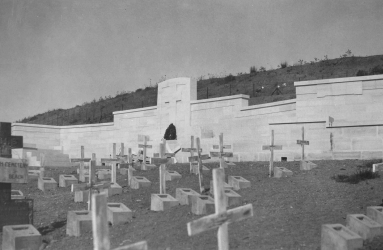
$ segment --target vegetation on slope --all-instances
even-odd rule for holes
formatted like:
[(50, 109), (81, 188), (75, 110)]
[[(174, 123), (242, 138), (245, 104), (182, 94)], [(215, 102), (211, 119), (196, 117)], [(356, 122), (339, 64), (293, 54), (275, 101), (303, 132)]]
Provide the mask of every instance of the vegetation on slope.
[[(370, 56), (366, 57), (354, 57), (349, 49), (346, 53), (335, 59), (329, 59), (325, 55), (323, 59), (314, 58), (314, 60), (309, 62), (301, 60), (290, 66), (287, 61), (282, 61), (277, 69), (272, 69), (266, 70), (263, 66), (258, 69), (254, 66), (250, 66), (250, 73), (239, 73), (235, 76), (231, 74), (221, 77), (209, 74), (207, 77), (203, 76), (199, 77), (197, 81), (197, 99), (202, 99), (233, 95), (238, 94), (245, 94), (250, 96), (249, 105), (273, 102), (295, 98), (295, 91), (294, 82), (311, 80), (368, 75), (373, 74), (383, 74), (383, 55)], [(112, 112), (116, 111), (146, 107), (157, 105), (157, 85), (130, 92), (125, 91), (117, 92), (115, 97), (110, 96), (100, 97), (98, 100), (94, 99), (90, 102), (86, 102), (69, 109), (60, 109), (50, 110), (44, 113), (35, 115), (31, 117), (24, 118), (16, 122), (26, 123), (56, 125), (67, 125), (101, 123), (114, 121)]]

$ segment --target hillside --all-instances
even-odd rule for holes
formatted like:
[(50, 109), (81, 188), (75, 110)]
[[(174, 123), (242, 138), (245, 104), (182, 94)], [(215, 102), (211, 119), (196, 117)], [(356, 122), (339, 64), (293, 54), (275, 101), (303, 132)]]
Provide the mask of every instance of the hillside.
[[(282, 62), (278, 69), (265, 70), (262, 66), (260, 71), (252, 66), (252, 73), (240, 73), (235, 76), (231, 75), (220, 78), (211, 76), (207, 79), (200, 78), (197, 82), (197, 100), (238, 94), (246, 94), (250, 96), (249, 105), (265, 103), (295, 98), (295, 88), (293, 83), (297, 81), (301, 81), (332, 78), (349, 77), (358, 75), (379, 74), (383, 74), (383, 55), (379, 55), (364, 57), (356, 57), (349, 54), (345, 54), (338, 59), (326, 59), (320, 60), (316, 58), (314, 61), (308, 62), (301, 60), (292, 67)], [(60, 109), (52, 110), (16, 121), (23, 123), (57, 125), (67, 125), (101, 123), (114, 121), (112, 112), (117, 111), (152, 106), (157, 105), (157, 86), (142, 89), (138, 89), (133, 92), (127, 92), (123, 91), (114, 97), (110, 96), (100, 97), (98, 100), (94, 99), (90, 103), (86, 102), (69, 109)], [(279, 92), (277, 89), (279, 85)]]

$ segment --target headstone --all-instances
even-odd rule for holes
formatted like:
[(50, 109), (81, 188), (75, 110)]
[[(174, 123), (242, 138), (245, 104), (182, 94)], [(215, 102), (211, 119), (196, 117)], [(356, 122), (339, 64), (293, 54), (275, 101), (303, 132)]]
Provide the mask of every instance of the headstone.
[(218, 228), (218, 233), (217, 237), (218, 241), (218, 250), (224, 250), (229, 249), (228, 224), (237, 221), (243, 220), (253, 216), (253, 208), (252, 204), (248, 204), (244, 206), (228, 210), (226, 208), (227, 203), (226, 198), (224, 191), (224, 170), (219, 168), (217, 169), (213, 169), (214, 192), (215, 214), (209, 215), (188, 223), (187, 225), (188, 235), (190, 236), (204, 232), (208, 230)]
[(199, 196), (199, 193), (189, 188), (176, 188), (176, 199), (179, 201), (180, 205), (190, 205), (192, 204), (192, 200), (193, 196)]
[(151, 182), (146, 178), (141, 176), (133, 176), (133, 179), (132, 177), (130, 187), (133, 189), (138, 189), (142, 187), (149, 187), (151, 186)]
[(367, 216), (377, 222), (383, 225), (383, 207), (381, 206), (370, 206), (368, 207), (367, 208)]
[(346, 219), (347, 223), (347, 227), (358, 234), (359, 235), (365, 240), (375, 238), (373, 237), (378, 236), (382, 235), (383, 231), (383, 225), (382, 225), (363, 214), (348, 214)]
[(19, 190), (11, 190), (11, 198), (12, 200), (17, 199), (25, 199), (25, 197), (23, 193)]
[(262, 146), (262, 149), (265, 150), (270, 150), (271, 154), (270, 155), (269, 175), (270, 178), (274, 173), (274, 168), (273, 164), (274, 158), (274, 150), (282, 150), (282, 146), (280, 145), (274, 145), (274, 130), (271, 130), (271, 144), (269, 145)]
[(228, 176), (228, 184), (233, 187), (234, 191), (235, 190), (243, 189), (251, 187), (251, 182), (240, 176)]
[(167, 170), (165, 175), (166, 181), (170, 181), (178, 179), (181, 179), (182, 178), (182, 174), (181, 176), (177, 171), (171, 171)]
[(76, 237), (80, 236), (86, 232), (92, 230), (92, 220), (90, 211), (85, 210), (81, 210), (79, 211), (68, 211), (67, 217), (66, 234), (69, 236), (76, 236)]
[[(97, 194), (92, 197), (92, 207), (94, 208), (92, 211), (92, 217), (93, 245), (94, 249), (105, 250), (110, 250), (109, 228), (108, 224), (107, 205), (107, 199), (105, 195), (101, 194)], [(134, 244), (118, 247), (113, 250), (148, 250), (147, 241), (142, 241)]]
[(322, 224), (321, 239), (321, 250), (355, 250), (363, 247), (363, 239), (357, 234), (351, 230), (341, 224)]
[(39, 250), (42, 242), (42, 237), (38, 230), (34, 226), (30, 224), (25, 224), (23, 225), (16, 225), (4, 226), (3, 230), (2, 249), (5, 250), (19, 250), (23, 249), (34, 250)]
[(191, 209), (191, 211), (192, 213), (197, 215), (210, 214), (214, 213), (215, 209), (214, 200), (212, 197), (205, 195), (197, 195), (199, 196), (195, 196), (191, 197), (192, 204)]
[(73, 184), (78, 184), (78, 182), (77, 178), (73, 175), (60, 175), (59, 178), (59, 187), (68, 187), (72, 185)]
[(107, 206), (107, 213), (108, 221), (113, 225), (117, 225), (126, 223), (132, 220), (132, 211), (122, 203), (108, 203)]
[(38, 179), (38, 189), (39, 189), (45, 192), (46, 191), (52, 190), (56, 190), (58, 186), (57, 182), (51, 177), (43, 177)]

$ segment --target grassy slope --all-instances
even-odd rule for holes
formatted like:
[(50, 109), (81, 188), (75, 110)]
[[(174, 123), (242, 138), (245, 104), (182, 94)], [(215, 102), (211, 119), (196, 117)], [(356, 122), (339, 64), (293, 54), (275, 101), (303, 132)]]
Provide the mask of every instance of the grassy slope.
[[(197, 92), (197, 98), (202, 99), (211, 98), (239, 94), (245, 94), (250, 95), (249, 105), (265, 103), (295, 98), (295, 89), (293, 85), (294, 81), (302, 81), (320, 79), (345, 77), (355, 76), (358, 70), (362, 70), (369, 71), (376, 66), (383, 66), (383, 55), (377, 55), (366, 57), (350, 57), (319, 61), (295, 66), (291, 66), (281, 69), (270, 70), (253, 74), (243, 74), (232, 77), (203, 79), (198, 81)], [(94, 123), (113, 122), (113, 117), (112, 112), (114, 111), (153, 106), (157, 104), (157, 87), (148, 87), (144, 89), (139, 89), (134, 92), (107, 98), (101, 101), (96, 101), (69, 109), (66, 110), (60, 109), (43, 113), (21, 120), (21, 122), (37, 124), (68, 125), (73, 124), (87, 124)], [(279, 84), (282, 94), (278, 95), (271, 95)], [(265, 88), (259, 93), (253, 90), (261, 89), (262, 85)], [(281, 85), (286, 82), (286, 86)]]

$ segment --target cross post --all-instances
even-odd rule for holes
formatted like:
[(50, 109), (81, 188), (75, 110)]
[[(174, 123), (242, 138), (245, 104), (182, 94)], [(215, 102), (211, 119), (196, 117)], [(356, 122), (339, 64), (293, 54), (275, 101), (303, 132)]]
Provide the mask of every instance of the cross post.
[(138, 144), (139, 149), (140, 148), (143, 148), (143, 159), (141, 167), (141, 170), (148, 170), (147, 166), (146, 165), (146, 152), (147, 154), (146, 149), (148, 148), (152, 148), (152, 145), (148, 145), (147, 142), (147, 136), (144, 136), (144, 144)]
[(128, 184), (130, 187), (132, 176), (133, 178), (133, 171), (134, 171), (133, 167), (132, 152), (131, 148), (128, 148), (127, 162), (126, 163), (122, 163), (120, 164), (121, 168), (126, 168), (127, 166), (128, 170)]
[(196, 139), (197, 153), (197, 155), (192, 157), (188, 157), (190, 163), (191, 162), (197, 161), (198, 163), (198, 171), (199, 179), (200, 191), (202, 194), (205, 190), (204, 180), (203, 177), (202, 172), (203, 174), (202, 167), (203, 169), (202, 160), (205, 160), (210, 159), (209, 155), (201, 155), (201, 152), (202, 150), (200, 146), (200, 139), (198, 136)]
[(270, 158), (269, 173), (269, 177), (271, 177), (274, 173), (273, 158), (274, 160), (274, 150), (282, 150), (282, 146), (280, 145), (274, 145), (274, 130), (271, 130), (271, 145), (266, 145), (262, 146), (262, 149), (265, 150), (269, 150), (271, 151)]
[(85, 182), (84, 167), (84, 162), (88, 162), (91, 161), (91, 158), (84, 158), (84, 146), (81, 146), (81, 158), (71, 158), (71, 162), (80, 162), (79, 173), (79, 179), (81, 182)]
[(302, 148), (302, 162), (305, 158), (305, 156), (304, 147), (305, 145), (309, 145), (309, 141), (305, 141), (304, 138), (304, 127), (302, 127), (302, 140), (297, 140), (297, 144), (300, 144)]
[(198, 234), (206, 231), (212, 229), (218, 228), (217, 238), (218, 240), (218, 250), (229, 250), (228, 224), (234, 222), (243, 220), (249, 218), (253, 216), (253, 208), (252, 204), (248, 204), (243, 206), (227, 210), (226, 205), (227, 205), (226, 196), (224, 190), (224, 170), (220, 168), (216, 169), (213, 169), (214, 201), (215, 205), (215, 214), (209, 215), (188, 223), (187, 225), (188, 235), (190, 236)]
[[(198, 149), (194, 148), (194, 136), (191, 136), (191, 147), (189, 148), (182, 148), (182, 152), (190, 152), (190, 156), (192, 160), (194, 157), (194, 152), (198, 151), (196, 150)], [(197, 163), (198, 165), (198, 161), (192, 161), (188, 162), (190, 163), (190, 173), (194, 173), (193, 163)], [(197, 174), (196, 172), (195, 174)], [(201, 150), (202, 152), (202, 149)]]
[(116, 155), (116, 143), (113, 143), (113, 154), (112, 158), (101, 158), (101, 163), (110, 163), (111, 165), (111, 181), (112, 183), (116, 183), (117, 179), (117, 170), (116, 163), (120, 163), (120, 164), (124, 162), (124, 159), (122, 158), (118, 158)]
[(230, 149), (231, 147), (231, 145), (223, 145), (223, 133), (220, 133), (219, 138), (219, 145), (213, 145), (213, 149), (219, 149), (219, 152), (210, 152), (210, 156), (213, 157), (218, 157), (220, 162), (220, 168), (227, 168), (227, 165), (224, 159), (224, 157), (233, 157), (233, 153), (231, 152), (225, 152), (222, 150), (226, 149)]
[(153, 164), (157, 165), (160, 164), (159, 174), (160, 190), (160, 194), (166, 194), (166, 164), (170, 163), (171, 161), (171, 159), (166, 156), (165, 153), (165, 145), (166, 141), (162, 143), (160, 143), (160, 154), (159, 152), (160, 157), (152, 157), (150, 163)]

